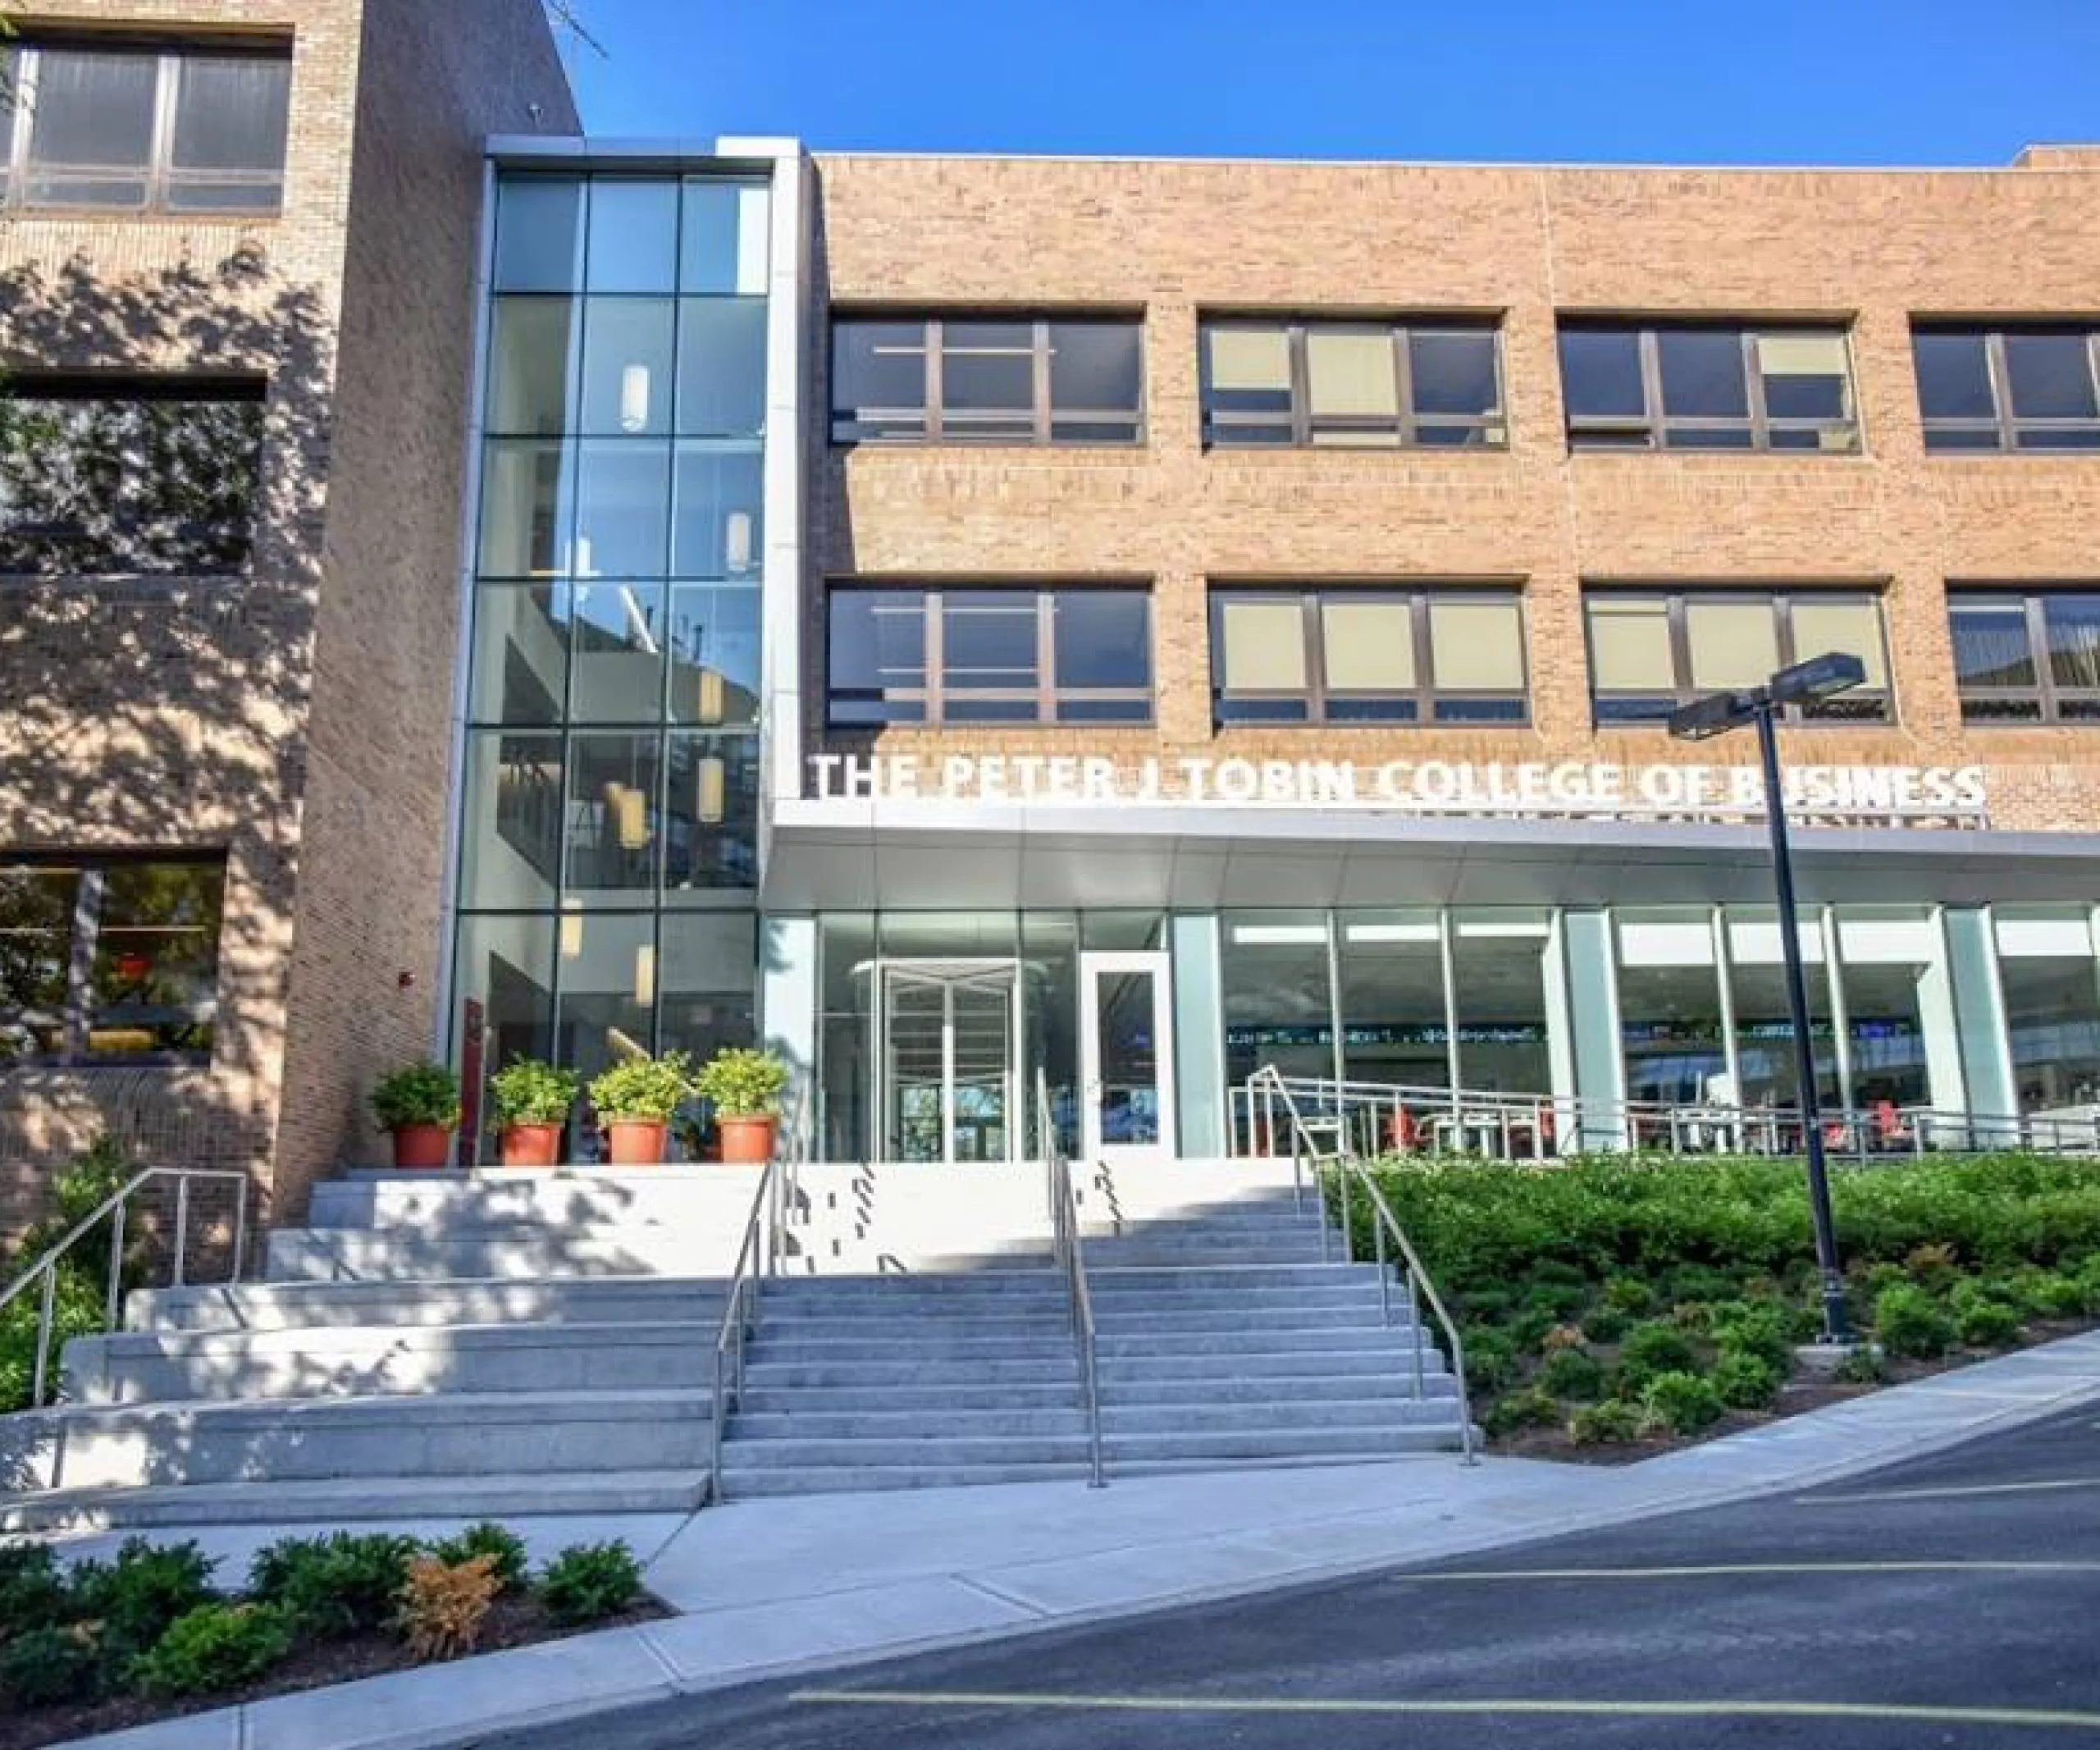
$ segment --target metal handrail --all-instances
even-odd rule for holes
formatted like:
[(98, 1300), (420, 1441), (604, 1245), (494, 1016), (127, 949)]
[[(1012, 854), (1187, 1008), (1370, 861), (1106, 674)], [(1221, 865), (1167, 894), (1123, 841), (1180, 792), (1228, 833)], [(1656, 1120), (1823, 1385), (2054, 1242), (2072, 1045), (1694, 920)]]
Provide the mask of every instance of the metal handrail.
[(1468, 1466), (1477, 1463), (1463, 1342), (1456, 1325), (1430, 1276), (1384, 1195), (1359, 1159), (1348, 1150), (1346, 1131), (1336, 1133), (1334, 1149), (1320, 1149), (1315, 1131), (1300, 1112), (1288, 1080), (1271, 1066), (1258, 1071), (1247, 1084), (1250, 1090), (1258, 1083), (1282, 1102), (1292, 1128), (1294, 1178), (1302, 1196), (1303, 1163), (1309, 1157), (1316, 1170), (1316, 1183), (1321, 1199), (1323, 1256), (1332, 1222), (1329, 1209), (1330, 1185), (1327, 1167), (1335, 1170), (1345, 1262), (1354, 1260), (1350, 1181), (1363, 1187), (1373, 1211), (1372, 1235), (1381, 1295), (1381, 1317), (1390, 1323), (1391, 1260), (1387, 1251), (1388, 1236), (1399, 1256), (1409, 1312), (1412, 1396), (1420, 1400), (1427, 1393), (1422, 1350), (1421, 1307), (1425, 1297), (1446, 1342), (1460, 1413), (1463, 1460)]
[(130, 1199), (144, 1185), (165, 1178), (176, 1182), (176, 1218), (171, 1268), (172, 1286), (186, 1286), (191, 1182), (195, 1180), (231, 1181), (235, 1186), (235, 1229), (229, 1281), (239, 1281), (245, 1259), (249, 1190), (249, 1174), (240, 1170), (154, 1167), (140, 1170), (73, 1227), (0, 1294), (1, 1311), (40, 1282), (42, 1285), (30, 1407), (43, 1407), (49, 1374), (49, 1350), (54, 1326), (58, 1265), (73, 1248), (106, 1218), (112, 1221), (105, 1301), (104, 1329), (113, 1332), (121, 1328), (123, 1268), (127, 1212)]
[(743, 1391), (746, 1348), (759, 1324), (760, 1286), (773, 1245), (769, 1236), (779, 1165), (777, 1159), (768, 1161), (756, 1189), (728, 1290), (725, 1309), (715, 1349), (714, 1391), (709, 1473), (711, 1502), (723, 1500), (723, 1442), (724, 1423)]
[(1044, 1156), (1055, 1260), (1065, 1277), (1071, 1326), (1084, 1392), (1089, 1444), (1091, 1487), (1105, 1487), (1106, 1481), (1099, 1400), (1097, 1333), (1086, 1274), (1080, 1217), (1070, 1163), (1058, 1139), (1048, 1094), (1047, 1075), (1039, 1071), (1037, 1094), (1038, 1126)]

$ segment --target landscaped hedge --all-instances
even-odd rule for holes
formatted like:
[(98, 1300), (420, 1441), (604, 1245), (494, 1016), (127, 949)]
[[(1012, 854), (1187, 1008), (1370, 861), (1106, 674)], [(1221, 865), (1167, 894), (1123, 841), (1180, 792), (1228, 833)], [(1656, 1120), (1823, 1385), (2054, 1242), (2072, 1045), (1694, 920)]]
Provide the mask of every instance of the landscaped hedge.
[[(1803, 1163), (1797, 1160), (1612, 1155), (1536, 1165), (1391, 1159), (1372, 1167), (1382, 1190), (1463, 1329), (1477, 1397), (1491, 1432), (1559, 1425), (1579, 1444), (1698, 1430), (1727, 1410), (1760, 1410), (1774, 1401), (1792, 1369), (1793, 1345), (1819, 1335), (1822, 1317)], [(2002, 1153), (1833, 1169), (1833, 1196), (1854, 1323), (1894, 1356), (1920, 1359), (2017, 1343), (2032, 1320), (2100, 1317), (2100, 1160)], [(1371, 1255), (1368, 1201), (1358, 1188), (1354, 1216), (1359, 1256)], [(1855, 1371), (1870, 1377), (1879, 1364), (1868, 1354)]]

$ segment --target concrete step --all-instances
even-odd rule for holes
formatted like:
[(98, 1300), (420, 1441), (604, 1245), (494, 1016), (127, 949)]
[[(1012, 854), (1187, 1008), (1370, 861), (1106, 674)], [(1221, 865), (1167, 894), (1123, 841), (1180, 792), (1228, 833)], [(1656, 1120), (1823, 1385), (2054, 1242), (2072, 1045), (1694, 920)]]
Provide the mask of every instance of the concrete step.
[[(1405, 1346), (1381, 1346), (1351, 1350), (1308, 1350), (1295, 1348), (1267, 1352), (1251, 1352), (1224, 1346), (1203, 1353), (1113, 1352), (1099, 1343), (1099, 1375), (1103, 1382), (1159, 1382), (1183, 1380), (1210, 1385), (1239, 1378), (1260, 1381), (1367, 1375), (1412, 1379), (1412, 1361)], [(1442, 1359), (1425, 1342), (1422, 1354), (1426, 1371), (1441, 1371)]]
[(647, 1323), (319, 1327), (212, 1332), (130, 1332), (76, 1340), (65, 1349), (66, 1396), (84, 1404), (135, 1404), (162, 1400), (316, 1398), (445, 1392), (469, 1394), (638, 1388), (712, 1389), (717, 1320)]
[(687, 1513), (705, 1498), (705, 1478), (696, 1469), (654, 1471), (602, 1469), (578, 1474), (482, 1474), (454, 1480), (442, 1477), (346, 1478), (144, 1487), (136, 1488), (81, 1487), (0, 1496), (0, 1533), (48, 1534), (99, 1530), (280, 1524), (333, 1527), (363, 1521), (457, 1519), (509, 1520), (531, 1516)]
[(725, 1441), (741, 1454), (750, 1455), (759, 1447), (790, 1441), (888, 1442), (990, 1438), (1033, 1441), (1085, 1435), (1086, 1420), (1083, 1406), (1071, 1401), (1061, 1407), (966, 1409), (956, 1408), (858, 1410), (816, 1409), (733, 1413), (725, 1430)]
[(308, 1228), (277, 1230), (268, 1236), (265, 1272), (272, 1281), (427, 1281), (463, 1278), (511, 1279), (582, 1275), (728, 1277), (733, 1269), (742, 1231), (636, 1226), (564, 1228), (524, 1222), (431, 1235), (409, 1229)]
[[(1104, 1363), (1099, 1378), (1103, 1405), (1260, 1405), (1288, 1413), (1293, 1405), (1329, 1403), (1360, 1404), (1412, 1398), (1414, 1376), (1406, 1366), (1349, 1374), (1278, 1374), (1191, 1378), (1162, 1373), (1149, 1375), (1113, 1372)], [(1425, 1367), (1422, 1378), (1425, 1396), (1445, 1398), (1455, 1397), (1455, 1379), (1439, 1367)]]
[(1249, 1260), (1194, 1268), (1171, 1265), (1113, 1264), (1095, 1259), (1093, 1248), (1087, 1248), (1085, 1259), (1090, 1291), (1098, 1298), (1123, 1291), (1148, 1290), (1179, 1292), (1205, 1292), (1261, 1289), (1294, 1289), (1359, 1281), (1376, 1286), (1377, 1275), (1376, 1265), (1317, 1261), (1276, 1263)]
[(914, 1296), (930, 1305), (947, 1305), (972, 1300), (1013, 1296), (1021, 1300), (1053, 1300), (1061, 1303), (1066, 1292), (1062, 1275), (1047, 1267), (985, 1270), (974, 1274), (923, 1274), (903, 1272), (834, 1273), (815, 1277), (791, 1277), (767, 1281), (764, 1291), (768, 1305), (832, 1300), (861, 1304), (878, 1300), (888, 1304), (901, 1297)]
[(1008, 1314), (922, 1310), (902, 1307), (871, 1313), (769, 1305), (763, 1309), (758, 1334), (767, 1345), (869, 1336), (870, 1321), (879, 1319), (883, 1334), (903, 1347), (924, 1341), (946, 1342), (959, 1334), (975, 1339), (1011, 1338), (1050, 1340), (1066, 1336), (1070, 1328), (1064, 1307)]
[(678, 1469), (703, 1464), (710, 1445), (711, 1392), (622, 1391), (181, 1403), (106, 1407), (63, 1407), (0, 1421), (0, 1474), (31, 1489), (181, 1483)]
[(829, 1466), (799, 1464), (788, 1468), (769, 1464), (733, 1464), (725, 1452), (724, 1498), (729, 1501), (779, 1496), (1082, 1479), (1089, 1474), (1084, 1459), (998, 1463), (872, 1464), (863, 1462)]
[(128, 1297), (125, 1322), (130, 1331), (257, 1331), (337, 1327), (564, 1323), (594, 1324), (673, 1320), (719, 1323), (724, 1311), (724, 1288), (720, 1279), (662, 1277), (469, 1279), (428, 1282), (389, 1280), (361, 1282), (253, 1283), (140, 1291)]
[(1105, 1358), (1293, 1354), (1312, 1359), (1349, 1351), (1381, 1351), (1404, 1354), (1407, 1327), (1386, 1326), (1374, 1321), (1358, 1325), (1331, 1324), (1317, 1330), (1275, 1330), (1250, 1323), (1243, 1327), (1188, 1331), (1151, 1331), (1134, 1324), (1102, 1330), (1098, 1323), (1098, 1351)]
[(760, 1390), (906, 1389), (921, 1385), (944, 1391), (970, 1387), (1035, 1387), (1053, 1382), (1066, 1386), (1078, 1378), (1075, 1355), (1069, 1342), (1057, 1349), (1016, 1358), (897, 1358), (773, 1361), (754, 1349), (746, 1368), (746, 1394)]
[(746, 1419), (778, 1414), (797, 1415), (814, 1411), (823, 1414), (909, 1413), (1071, 1409), (1080, 1389), (1076, 1366), (1067, 1365), (1061, 1376), (1035, 1380), (1005, 1380), (983, 1383), (855, 1385), (849, 1376), (810, 1386), (756, 1382), (750, 1373), (732, 1424), (741, 1428)]
[(1138, 1436), (1197, 1440), (1243, 1435), (1310, 1436), (1327, 1430), (1395, 1429), (1405, 1427), (1458, 1425), (1454, 1398), (1357, 1398), (1326, 1402), (1296, 1400), (1283, 1403), (1119, 1403), (1112, 1397), (1101, 1405), (1104, 1437)]
[(974, 1338), (965, 1331), (938, 1329), (915, 1335), (907, 1345), (897, 1333), (800, 1338), (775, 1336), (764, 1326), (748, 1353), (752, 1364), (880, 1363), (901, 1360), (924, 1365), (947, 1361), (960, 1364), (1064, 1358), (1073, 1354), (1071, 1337), (1063, 1331), (1039, 1336)]
[(1232, 1431), (1150, 1433), (1104, 1432), (1104, 1451), (1112, 1474), (1121, 1467), (1163, 1464), (1264, 1462), (1281, 1458), (1333, 1461), (1459, 1448), (1463, 1437), (1454, 1413), (1434, 1423), (1398, 1427), (1385, 1422), (1306, 1428), (1267, 1427)]
[(733, 1223), (741, 1231), (760, 1179), (756, 1167), (664, 1167), (632, 1170), (582, 1167), (454, 1172), (369, 1173), (322, 1181), (311, 1191), (307, 1226), (377, 1227), (412, 1223), (428, 1231), (444, 1223), (532, 1220), (563, 1227), (632, 1221), (669, 1223), (692, 1221)]
[(1085, 1459), (1088, 1444), (1082, 1420), (1062, 1434), (917, 1435), (906, 1429), (878, 1437), (782, 1437), (749, 1442), (735, 1437), (734, 1425), (725, 1437), (724, 1474), (729, 1487), (736, 1476), (756, 1468), (855, 1469), (911, 1465), (957, 1472), (978, 1467), (1072, 1463)]

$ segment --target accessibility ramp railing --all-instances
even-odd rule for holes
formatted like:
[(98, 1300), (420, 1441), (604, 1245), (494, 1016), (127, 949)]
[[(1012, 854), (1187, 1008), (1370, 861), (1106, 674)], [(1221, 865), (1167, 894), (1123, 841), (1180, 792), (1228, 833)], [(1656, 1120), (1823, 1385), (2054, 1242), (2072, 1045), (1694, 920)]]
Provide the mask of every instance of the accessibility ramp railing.
[(1426, 1304), (1443, 1336), (1457, 1392), (1463, 1461), (1469, 1465), (1477, 1462), (1463, 1340), (1443, 1299), (1376, 1179), (1350, 1147), (1349, 1127), (1320, 1114), (1303, 1114), (1288, 1080), (1270, 1067), (1249, 1078), (1250, 1090), (1259, 1085), (1285, 1119), (1299, 1198), (1308, 1175), (1321, 1203), (1323, 1258), (1332, 1231), (1339, 1227), (1344, 1262), (1355, 1259), (1355, 1193), (1361, 1193), (1367, 1207), (1373, 1255), (1377, 1266), (1384, 1321), (1393, 1322), (1392, 1286), (1397, 1266), (1409, 1315), (1411, 1395), (1418, 1400), (1428, 1395), (1421, 1338), (1422, 1309)]
[(1089, 1451), (1089, 1487), (1107, 1486), (1101, 1421), (1097, 1332), (1088, 1284), (1078, 1204), (1069, 1158), (1058, 1135), (1046, 1075), (1039, 1071), (1036, 1094), (1039, 1141), (1043, 1154), (1054, 1260), (1066, 1283), (1069, 1320), (1083, 1387)]

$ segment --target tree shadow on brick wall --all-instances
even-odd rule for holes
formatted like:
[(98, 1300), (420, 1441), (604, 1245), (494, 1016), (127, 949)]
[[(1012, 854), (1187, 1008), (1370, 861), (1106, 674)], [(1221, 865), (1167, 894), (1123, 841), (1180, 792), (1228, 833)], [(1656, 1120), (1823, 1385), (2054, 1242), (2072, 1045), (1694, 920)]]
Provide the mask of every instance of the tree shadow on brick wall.
[[(0, 268), (0, 848), (223, 850), (229, 857), (211, 1071), (16, 1070), (0, 1076), (0, 1226), (21, 1209), (23, 1181), (76, 1149), (96, 1128), (116, 1135), (139, 1161), (263, 1167), (274, 1129), (322, 536), (335, 335), (319, 290), (288, 280), (257, 246), (217, 259), (107, 276), (86, 258)], [(186, 380), (171, 400), (167, 372)]]

